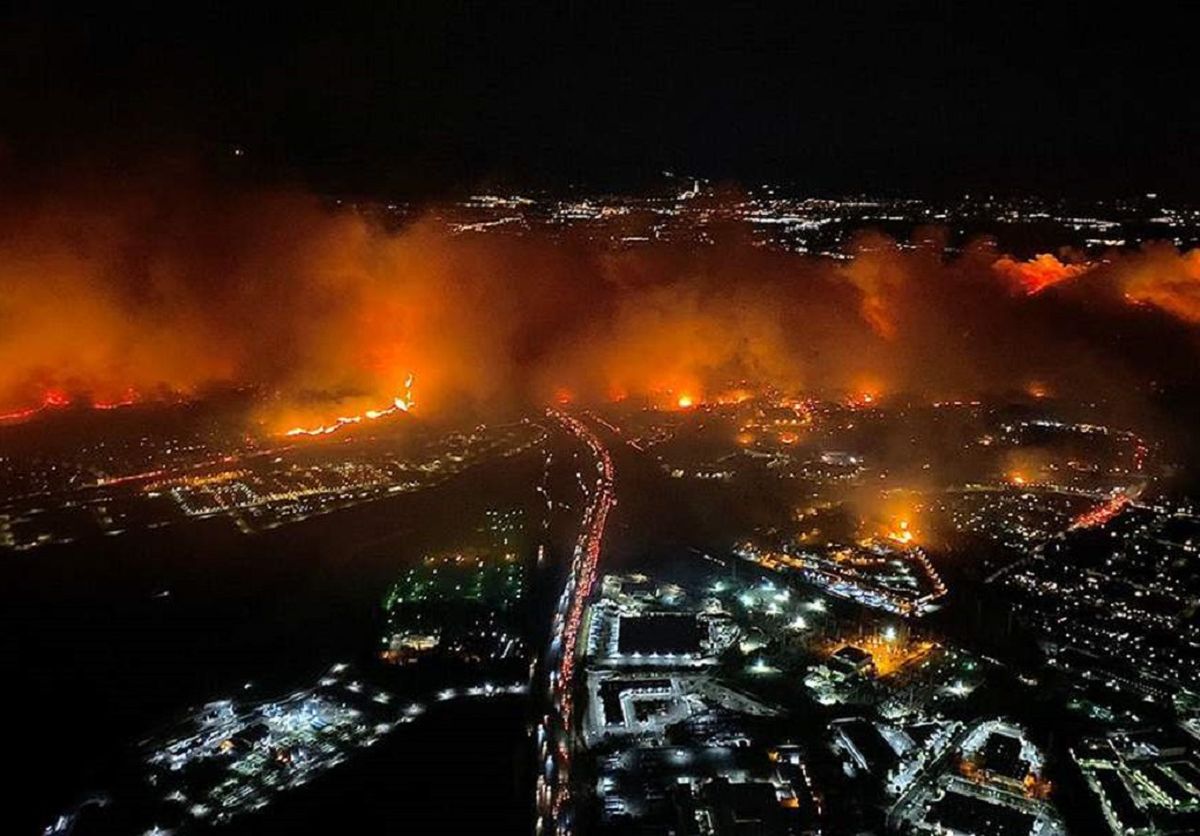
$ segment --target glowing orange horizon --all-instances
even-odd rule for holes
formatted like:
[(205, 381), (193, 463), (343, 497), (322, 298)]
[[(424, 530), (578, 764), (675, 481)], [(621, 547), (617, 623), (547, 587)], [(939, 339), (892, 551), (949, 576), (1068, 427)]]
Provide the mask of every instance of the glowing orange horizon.
[[(662, 409), (705, 409), (753, 398), (752, 387), (844, 393), (851, 408), (873, 408), (895, 394), (969, 397), (1028, 389), (1033, 397), (1051, 396), (1028, 382), (1063, 354), (1063, 315), (1100, 319), (1119, 328), (1140, 310), (1186, 328), (1200, 326), (1200, 253), (1156, 242), (1091, 257), (1049, 253), (1018, 261), (981, 242), (952, 255), (877, 235), (866, 236), (837, 259), (753, 245), (734, 235), (709, 249), (672, 241), (615, 251), (589, 238), (563, 246), (560, 235), (458, 235), (433, 211), (397, 229), (373, 222), (369, 213), (332, 210), (310, 195), (280, 191), (228, 193), (198, 179), (166, 182), (148, 178), (138, 189), (77, 188), (58, 181), (36, 200), (6, 202), (0, 215), (0, 321), (0, 404), (0, 422), (15, 422), (70, 405), (113, 410), (161, 392), (195, 392), (226, 384), (271, 394), (276, 417), (261, 423), (268, 430), (318, 436), (412, 407), (410, 398), (397, 392), (396, 368), (422, 372), (422, 415), (452, 403), (488, 407), (532, 400), (635, 399)], [(1190, 373), (1194, 354), (1146, 351), (1134, 341), (1110, 339), (1111, 327), (1070, 328), (1080, 361), (1054, 382), (1056, 399), (1092, 393), (1121, 365), (1142, 381)], [(180, 207), (164, 235), (150, 222), (163, 204)], [(1079, 285), (1049, 301), (1034, 298), (1063, 283)], [(1168, 327), (1172, 350), (1184, 345), (1188, 333)]]
[(74, 406), (81, 406), (95, 410), (108, 411), (134, 405), (140, 402), (139, 396), (132, 389), (128, 389), (123, 398), (116, 400), (95, 400), (78, 402), (63, 389), (53, 387), (45, 389), (38, 404), (0, 414), (0, 423), (19, 423), (33, 418), (48, 411), (63, 409)]

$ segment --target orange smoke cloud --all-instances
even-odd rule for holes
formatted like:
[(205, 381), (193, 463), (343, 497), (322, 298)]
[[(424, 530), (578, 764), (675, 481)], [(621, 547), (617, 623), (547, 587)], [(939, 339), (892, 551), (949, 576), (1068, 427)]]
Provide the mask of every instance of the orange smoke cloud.
[[(421, 398), (434, 407), (460, 396), (487, 397), (506, 383), (490, 361), (509, 353), (505, 345), (518, 321), (515, 299), (493, 273), (496, 257), (418, 223), (400, 235), (385, 233), (354, 213), (331, 213), (312, 198), (298, 194), (223, 195), (194, 190), (153, 192), (133, 197), (85, 194), (49, 199), (27, 210), (7, 206), (0, 220), (0, 280), (7, 291), (0, 300), (0, 407), (40, 403), (48, 391), (63, 391), (72, 400), (118, 401), (133, 391), (150, 398), (159, 392), (192, 393), (215, 384), (253, 385), (269, 395), (262, 415), (271, 427), (320, 426), (330, 419), (386, 409), (404, 396), (407, 374), (420, 368)], [(517, 250), (501, 260), (512, 273), (543, 269)]]
[(1082, 275), (1093, 267), (1089, 264), (1064, 263), (1052, 254), (1041, 254), (1025, 262), (1019, 262), (1007, 256), (997, 259), (992, 268), (1011, 285), (1013, 289), (1030, 295), (1038, 293), (1047, 288)]
[[(296, 192), (226, 192), (184, 176), (100, 187), (43, 188), (0, 200), (0, 415), (17, 414), (57, 398), (102, 404), (200, 392), (213, 385), (249, 386), (261, 393), (259, 419), (272, 433), (366, 422), (396, 407), (396, 398), (419, 405), (414, 414), (435, 416), (469, 406), (641, 396), (666, 406), (718, 400), (741, 380), (842, 397), (848, 392), (907, 393), (945, 397), (1022, 389), (1033, 379), (1059, 395), (1117, 388), (1144, 372), (1190, 374), (1195, 358), (1194, 324), (1200, 323), (1200, 255), (1160, 246), (1112, 257), (1094, 268), (1045, 256), (1020, 265), (979, 243), (948, 259), (934, 235), (905, 246), (877, 234), (858, 238), (842, 262), (756, 247), (742, 229), (717, 230), (711, 247), (665, 244), (622, 250), (573, 235), (455, 235), (432, 215), (395, 230)], [(1136, 329), (1145, 309), (1160, 312), (1151, 346)], [(1035, 291), (1088, 273), (1061, 295)], [(1120, 347), (1112, 339), (1113, 328), (1135, 329)], [(1179, 351), (1162, 351), (1162, 340), (1175, 340)]]
[(1189, 323), (1200, 324), (1200, 249), (1182, 253), (1167, 245), (1157, 245), (1144, 248), (1140, 254), (1124, 263), (1120, 272), (1125, 297), (1135, 303), (1153, 306)]
[(852, 247), (854, 258), (841, 269), (842, 276), (861, 293), (860, 310), (863, 318), (879, 336), (889, 339), (896, 337), (895, 307), (896, 297), (911, 283), (910, 260), (902, 258), (895, 242), (881, 235), (872, 234), (860, 237)]

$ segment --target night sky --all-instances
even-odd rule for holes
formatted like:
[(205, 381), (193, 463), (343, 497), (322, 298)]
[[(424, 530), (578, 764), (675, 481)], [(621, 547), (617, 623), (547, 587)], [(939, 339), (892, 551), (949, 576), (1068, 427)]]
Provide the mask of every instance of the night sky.
[(892, 3), (727, 4), (713, 12), (705, 4), (463, 3), (338, 3), (317, 15), (297, 5), (264, 12), (245, 4), (213, 4), (201, 12), (163, 3), (119, 10), (29, 3), (1, 18), (0, 149), (25, 169), (76, 163), (123, 165), (141, 158), (177, 154), (220, 157), (238, 145), (255, 175), (303, 181), (321, 190), (405, 194), (476, 188), (481, 185), (626, 187), (644, 184), (663, 169), (746, 182), (787, 181), (803, 190), (937, 193), (979, 188), (1016, 192), (1111, 194), (1152, 190), (1189, 197), (1200, 187), (1200, 98), (1194, 94), (1196, 25), (1181, 10), (1163, 11), (1139, 2), (1116, 14), (1103, 4)]

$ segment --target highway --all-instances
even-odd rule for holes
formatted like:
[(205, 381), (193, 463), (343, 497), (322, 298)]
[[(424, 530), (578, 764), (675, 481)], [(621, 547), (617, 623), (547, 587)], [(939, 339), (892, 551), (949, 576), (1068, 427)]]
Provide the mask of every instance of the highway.
[[(571, 766), (574, 743), (574, 713), (575, 675), (579, 636), (588, 600), (595, 584), (607, 518), (615, 502), (613, 465), (610, 455), (598, 436), (581, 420), (558, 410), (549, 410), (548, 415), (588, 448), (594, 460), (595, 479), (586, 504), (569, 572), (556, 608), (547, 659), (547, 693), (551, 709), (538, 728), (538, 743), (543, 768), (537, 782), (536, 797), (538, 814), (536, 832), (566, 836), (572, 832)], [(587, 481), (580, 472), (581, 483), (587, 492)]]

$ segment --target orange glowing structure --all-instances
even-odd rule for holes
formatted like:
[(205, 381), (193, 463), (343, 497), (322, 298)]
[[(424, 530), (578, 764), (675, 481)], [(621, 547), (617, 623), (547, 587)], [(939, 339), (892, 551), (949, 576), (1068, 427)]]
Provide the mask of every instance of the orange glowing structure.
[(677, 406), (681, 409), (688, 409), (694, 406), (695, 402), (693, 397), (688, 394), (681, 394), (677, 401)]
[(829, 656), (846, 647), (852, 647), (870, 654), (874, 676), (879, 677), (887, 677), (925, 659), (939, 647), (934, 641), (915, 639), (893, 633), (884, 632), (850, 640), (835, 639), (826, 643), (824, 650)]
[(909, 521), (906, 519), (901, 519), (897, 523), (895, 528), (887, 534), (888, 538), (897, 543), (904, 545), (912, 543), (914, 539), (914, 533), (910, 530)]
[(1027, 797), (1043, 800), (1048, 799), (1052, 793), (1053, 789), (1052, 782), (1031, 772), (1027, 774), (1022, 784), (1024, 792)]

